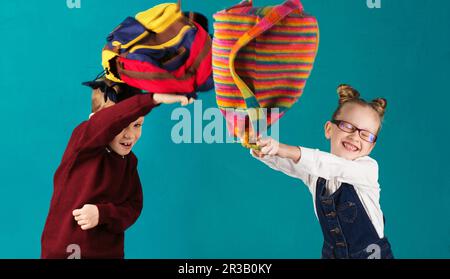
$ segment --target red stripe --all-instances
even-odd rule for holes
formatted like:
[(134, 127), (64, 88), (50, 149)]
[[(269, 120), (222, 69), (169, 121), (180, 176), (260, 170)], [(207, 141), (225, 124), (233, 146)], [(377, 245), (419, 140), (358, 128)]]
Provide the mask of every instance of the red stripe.
[[(132, 79), (122, 74), (121, 78), (124, 82), (135, 87), (152, 92), (167, 93), (176, 93), (193, 92), (195, 84), (199, 85), (205, 82), (211, 74), (212, 70), (212, 51), (210, 50), (206, 58), (200, 64), (195, 75), (188, 79), (184, 80), (169, 79), (159, 80), (144, 80)], [(170, 73), (176, 77), (181, 77), (185, 74), (187, 69), (192, 65), (204, 46), (208, 35), (196, 22), (198, 29), (190, 50), (190, 54), (186, 62), (176, 70)], [(167, 71), (149, 63), (120, 57), (119, 61), (123, 63), (125, 71), (126, 70), (141, 72), (162, 73), (168, 73)]]

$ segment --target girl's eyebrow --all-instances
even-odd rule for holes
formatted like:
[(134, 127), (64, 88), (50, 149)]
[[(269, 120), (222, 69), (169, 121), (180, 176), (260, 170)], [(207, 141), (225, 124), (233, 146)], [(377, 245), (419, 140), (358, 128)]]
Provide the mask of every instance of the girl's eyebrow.
[(371, 131), (370, 129), (362, 128), (361, 128), (358, 126), (354, 124), (352, 124), (354, 123), (346, 120), (341, 120), (351, 124), (352, 125), (357, 128), (357, 129), (366, 131), (371, 133), (375, 135), (376, 135), (376, 133)]

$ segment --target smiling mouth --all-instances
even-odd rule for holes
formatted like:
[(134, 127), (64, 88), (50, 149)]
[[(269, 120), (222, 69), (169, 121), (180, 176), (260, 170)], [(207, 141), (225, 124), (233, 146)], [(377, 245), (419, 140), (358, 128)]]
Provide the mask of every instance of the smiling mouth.
[(359, 151), (359, 148), (352, 144), (348, 142), (344, 142), (346, 141), (342, 142), (342, 144), (347, 151), (351, 152), (355, 152)]
[(120, 143), (121, 146), (126, 149), (131, 149), (132, 145), (132, 143)]

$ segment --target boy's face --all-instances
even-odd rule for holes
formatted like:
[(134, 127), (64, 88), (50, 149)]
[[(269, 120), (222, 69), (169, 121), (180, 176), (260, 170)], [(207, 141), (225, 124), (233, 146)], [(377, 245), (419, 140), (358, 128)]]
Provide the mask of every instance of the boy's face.
[[(357, 130), (352, 133), (346, 132), (339, 128), (338, 125), (327, 121), (325, 125), (325, 137), (330, 140), (331, 148), (331, 153), (335, 155), (349, 160), (353, 160), (363, 156), (369, 155), (376, 143), (371, 143), (361, 138)], [(380, 126), (380, 120), (378, 114), (370, 107), (355, 103), (348, 103), (343, 106), (339, 114), (337, 115), (336, 120), (344, 121), (351, 124), (357, 128), (368, 131), (376, 136)]]
[(124, 129), (111, 141), (109, 145), (113, 151), (120, 155), (125, 156), (129, 154), (141, 135), (143, 122), (144, 122), (144, 117), (139, 117), (136, 121), (132, 122), (129, 126)]

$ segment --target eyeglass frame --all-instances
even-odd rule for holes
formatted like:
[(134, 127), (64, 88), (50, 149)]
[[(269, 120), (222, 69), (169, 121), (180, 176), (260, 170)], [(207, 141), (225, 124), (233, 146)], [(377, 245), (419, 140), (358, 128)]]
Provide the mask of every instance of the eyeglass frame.
[[(361, 139), (365, 141), (370, 143), (374, 143), (377, 141), (378, 137), (379, 136), (367, 130), (363, 129), (361, 129), (357, 127), (351, 123), (347, 121), (341, 120), (333, 119), (329, 121), (334, 124), (342, 131), (346, 133), (355, 133), (353, 132), (358, 131), (358, 134)], [(355, 129), (351, 132), (348, 132), (343, 130), (340, 126), (340, 125), (342, 122), (346, 123), (352, 126)], [(372, 142), (363, 138), (361, 135), (361, 133), (362, 131), (367, 132), (374, 137), (374, 140)]]

